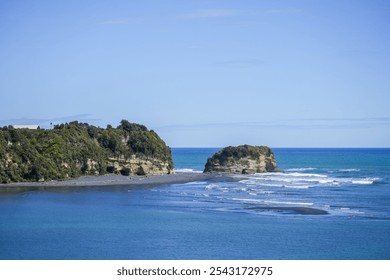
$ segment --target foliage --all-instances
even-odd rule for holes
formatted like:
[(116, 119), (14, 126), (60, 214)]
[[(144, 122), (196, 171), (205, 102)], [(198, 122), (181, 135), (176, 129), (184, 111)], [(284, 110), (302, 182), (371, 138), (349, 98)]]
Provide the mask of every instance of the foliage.
[(249, 157), (253, 159), (260, 157), (260, 155), (264, 155), (269, 156), (271, 153), (271, 149), (265, 146), (258, 146), (242, 145), (240, 146), (234, 147), (230, 146), (225, 148), (218, 153), (219, 157), (223, 159), (226, 158), (230, 157), (237, 158)]
[(239, 145), (241, 146), (229, 146), (224, 148), (220, 151), (216, 153), (210, 158), (207, 161), (205, 168), (206, 171), (211, 169), (215, 165), (224, 165), (228, 162), (232, 160), (237, 160), (241, 159), (248, 158), (255, 160), (259, 158), (262, 155), (269, 157), (273, 153), (269, 147), (263, 146)]
[[(87, 174), (104, 174), (108, 171), (112, 171), (112, 167), (107, 166), (108, 159), (127, 159), (132, 158), (157, 159), (168, 163), (169, 168), (174, 169), (170, 149), (154, 131), (150, 131), (144, 126), (123, 120), (117, 128), (108, 125), (106, 129), (75, 121), (68, 123), (55, 125), (53, 129), (48, 130), (42, 129), (33, 130), (27, 129), (15, 129), (11, 126), (0, 128), (0, 183), (47, 180), (56, 180), (69, 178)], [(123, 168), (122, 174), (129, 175), (130, 169)]]

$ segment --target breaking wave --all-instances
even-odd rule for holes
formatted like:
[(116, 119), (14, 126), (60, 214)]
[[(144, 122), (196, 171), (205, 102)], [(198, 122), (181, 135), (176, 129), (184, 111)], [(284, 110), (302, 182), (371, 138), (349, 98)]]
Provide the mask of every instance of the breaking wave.
[(204, 173), (201, 171), (189, 168), (178, 168), (180, 169), (175, 169), (175, 172), (178, 173)]
[(288, 172), (284, 173), (271, 173), (257, 174), (250, 176), (236, 176), (243, 179), (238, 182), (249, 185), (268, 186), (294, 188), (307, 188), (319, 186), (334, 186), (347, 184), (360, 185), (370, 185), (380, 180), (380, 178), (374, 177), (370, 177), (356, 178), (350, 177), (330, 176), (326, 174), (309, 173), (292, 172)]
[(310, 171), (318, 169), (316, 168), (308, 167), (306, 168), (293, 168), (287, 169), (285, 170), (289, 172), (304, 171)]

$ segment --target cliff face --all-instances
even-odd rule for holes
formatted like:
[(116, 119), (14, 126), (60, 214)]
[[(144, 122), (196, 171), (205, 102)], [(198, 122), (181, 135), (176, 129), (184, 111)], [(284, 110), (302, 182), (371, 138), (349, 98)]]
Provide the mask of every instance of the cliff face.
[(35, 130), (25, 129), (15, 129), (11, 127), (0, 128), (0, 183), (57, 180), (77, 177), (81, 175), (102, 175), (108, 173), (115, 173), (125, 175), (168, 174), (173, 172), (173, 164), (170, 149), (156, 133), (142, 125), (136, 124), (123, 120), (116, 129), (109, 126), (105, 129), (82, 123), (74, 122), (58, 125), (50, 130), (39, 129)]
[(268, 172), (276, 172), (280, 171), (277, 166), (273, 153), (270, 148), (263, 146), (258, 146), (243, 145), (235, 147), (229, 146), (216, 153), (210, 158), (208, 160), (205, 166), (204, 172), (214, 172), (231, 173), (250, 174)]

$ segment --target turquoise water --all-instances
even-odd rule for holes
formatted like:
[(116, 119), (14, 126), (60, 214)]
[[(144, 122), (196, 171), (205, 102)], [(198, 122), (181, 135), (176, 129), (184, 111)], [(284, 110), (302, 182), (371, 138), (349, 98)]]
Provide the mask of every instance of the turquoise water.
[[(286, 173), (238, 176), (233, 180), (220, 179), (180, 184), (145, 187), (114, 186), (110, 187), (93, 187), (47, 191), (32, 191), (15, 194), (0, 194), (0, 259), (390, 259), (390, 149), (273, 149), (279, 166)], [(175, 166), (178, 171), (200, 172), (207, 158), (219, 149), (207, 148), (203, 149), (173, 149)]]
[(195, 148), (173, 148), (172, 151), (173, 160), (175, 165), (175, 169), (180, 172), (181, 171), (190, 171), (201, 172), (204, 170), (205, 164), (208, 158), (221, 149), (222, 148), (199, 148), (193, 149)]

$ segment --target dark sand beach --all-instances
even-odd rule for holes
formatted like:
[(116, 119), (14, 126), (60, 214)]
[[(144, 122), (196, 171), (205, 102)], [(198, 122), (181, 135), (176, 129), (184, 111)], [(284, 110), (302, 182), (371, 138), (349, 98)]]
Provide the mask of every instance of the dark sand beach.
[(9, 191), (28, 188), (41, 189), (63, 187), (72, 187), (95, 186), (113, 186), (124, 185), (128, 186), (151, 185), (164, 185), (169, 184), (182, 183), (205, 180), (210, 180), (214, 178), (222, 179), (224, 176), (215, 174), (193, 173), (175, 173), (177, 174), (161, 175), (131, 176), (114, 175), (94, 176), (84, 176), (79, 178), (59, 181), (35, 182), (27, 182), (4, 184), (0, 184), (0, 191)]

